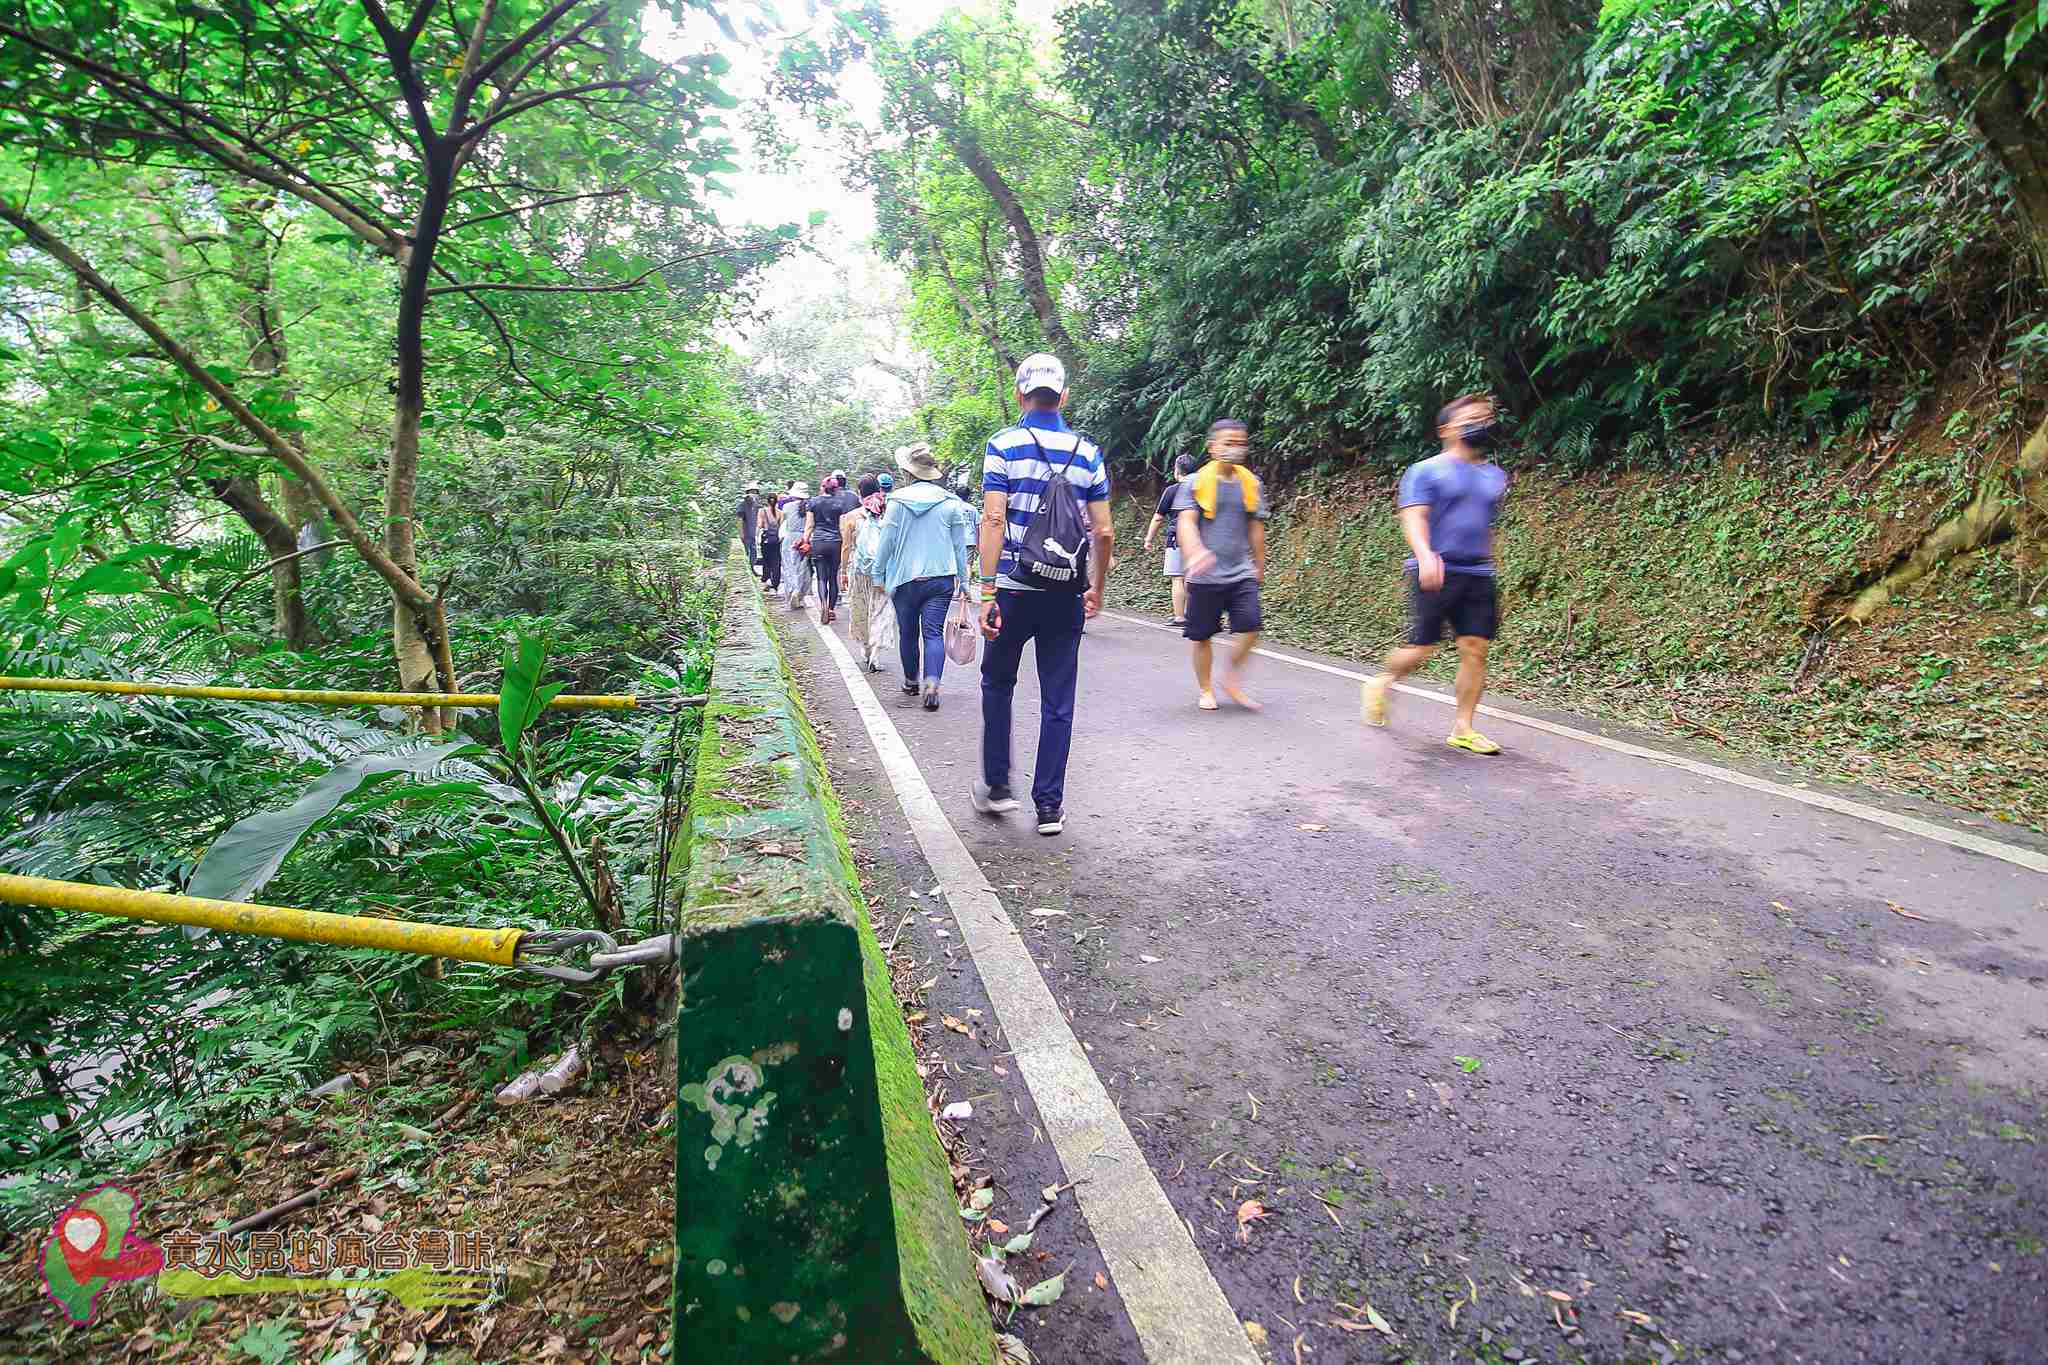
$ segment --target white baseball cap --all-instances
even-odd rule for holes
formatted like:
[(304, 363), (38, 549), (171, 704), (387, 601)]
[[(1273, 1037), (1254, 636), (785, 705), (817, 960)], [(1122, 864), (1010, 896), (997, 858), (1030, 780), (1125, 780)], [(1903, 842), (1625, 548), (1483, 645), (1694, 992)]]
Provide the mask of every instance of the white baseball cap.
[(1062, 363), (1056, 356), (1046, 353), (1036, 353), (1024, 358), (1016, 371), (1016, 389), (1021, 394), (1047, 389), (1064, 395), (1067, 389), (1066, 371)]

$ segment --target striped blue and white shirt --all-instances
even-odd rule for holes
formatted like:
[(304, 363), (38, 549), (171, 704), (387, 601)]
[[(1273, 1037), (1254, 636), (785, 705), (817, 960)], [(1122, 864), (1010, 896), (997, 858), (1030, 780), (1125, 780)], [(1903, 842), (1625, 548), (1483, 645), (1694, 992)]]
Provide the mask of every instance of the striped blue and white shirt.
[(993, 434), (985, 450), (982, 493), (999, 492), (1007, 495), (1007, 522), (997, 581), (998, 588), (1035, 591), (1040, 588), (1014, 578), (1016, 552), (1051, 480), (1062, 467), (1082, 503), (1107, 502), (1111, 493), (1104, 456), (1097, 445), (1069, 428), (1056, 410), (1025, 412), (1020, 423)]

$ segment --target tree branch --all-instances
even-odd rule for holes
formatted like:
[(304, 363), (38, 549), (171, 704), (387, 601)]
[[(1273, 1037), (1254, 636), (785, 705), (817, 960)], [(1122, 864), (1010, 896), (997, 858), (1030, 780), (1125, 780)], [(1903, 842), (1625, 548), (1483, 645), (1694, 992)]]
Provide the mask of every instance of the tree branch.
[[(547, 31), (584, 0), (558, 0), (533, 23), (483, 63), (464, 83), (471, 95), (503, 65), (515, 57), (541, 35)], [(596, 22), (606, 11), (601, 5), (594, 14), (582, 22), (570, 36)], [(532, 70), (531, 62), (525, 70)]]
[(0, 200), (0, 218), (22, 232), (33, 245), (71, 270), (80, 282), (149, 336), (157, 347), (260, 441), (263, 450), (297, 476), (328, 512), (346, 538), (391, 587), (395, 596), (416, 611), (431, 611), (432, 602), (421, 586), (385, 555), (317, 469), (189, 351), (103, 277), (84, 258), (26, 213)]
[(630, 280), (601, 285), (518, 284), (501, 282), (457, 283), (429, 288), (426, 292), (429, 297), (450, 294), (473, 294), (483, 292), (566, 293), (592, 294), (629, 292), (638, 288), (648, 279), (663, 270), (693, 260), (774, 249), (771, 242), (688, 254), (662, 262)]
[(654, 77), (638, 77), (630, 79), (592, 82), (541, 93), (516, 100), (493, 112), (469, 129), (458, 135), (458, 140), (465, 143), (475, 142), (500, 123), (546, 103), (608, 90), (643, 90), (654, 84)]
[[(369, 211), (350, 203), (342, 194), (318, 183), (259, 142), (253, 141), (203, 110), (90, 58), (55, 46), (26, 29), (0, 23), (0, 36), (11, 37), (54, 61), (98, 79), (109, 93), (162, 127), (159, 136), (181, 143), (250, 180), (290, 193), (321, 209), (369, 244), (395, 257), (403, 242), (399, 234)], [(180, 120), (194, 121), (243, 146), (246, 152), (201, 133)], [(67, 119), (97, 123), (70, 115), (61, 115)], [(171, 119), (166, 110), (177, 113), (179, 120)], [(141, 130), (134, 130), (139, 137), (150, 136)], [(262, 164), (273, 162), (280, 170)]]
[(484, 0), (464, 51), (460, 76), (451, 109), (448, 126), (451, 133), (459, 131), (466, 119), (475, 88), (469, 78), (477, 68), (481, 49), (487, 28), (495, 13), (496, 0)]
[(630, 188), (621, 187), (586, 193), (555, 196), (521, 205), (476, 215), (456, 221), (448, 226), (444, 231), (452, 233), (476, 224), (503, 217), (515, 215), (565, 203), (594, 199), (610, 198), (630, 193)]

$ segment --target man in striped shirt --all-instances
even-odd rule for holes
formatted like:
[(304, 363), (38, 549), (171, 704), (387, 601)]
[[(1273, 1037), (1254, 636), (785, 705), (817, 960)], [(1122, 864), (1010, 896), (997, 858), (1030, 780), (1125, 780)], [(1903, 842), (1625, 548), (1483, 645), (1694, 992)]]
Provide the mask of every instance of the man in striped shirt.
[[(988, 642), (982, 669), (983, 726), (982, 771), (970, 791), (974, 807), (984, 814), (1002, 814), (1019, 808), (1010, 788), (1012, 701), (1024, 645), (1033, 640), (1041, 701), (1041, 727), (1032, 787), (1039, 834), (1056, 835), (1063, 829), (1064, 781), (1071, 743), (1079, 645), (1084, 621), (1099, 612), (1113, 539), (1109, 508), (1110, 486), (1101, 449), (1066, 425), (1059, 412), (1068, 395), (1064, 367), (1055, 356), (1036, 353), (1022, 361), (1016, 374), (1021, 420), (991, 437), (985, 450), (980, 540), (981, 629)], [(1091, 533), (1090, 582), (1084, 594), (1045, 591), (1016, 577), (1016, 553), (1052, 479), (1066, 478), (1087, 511)]]

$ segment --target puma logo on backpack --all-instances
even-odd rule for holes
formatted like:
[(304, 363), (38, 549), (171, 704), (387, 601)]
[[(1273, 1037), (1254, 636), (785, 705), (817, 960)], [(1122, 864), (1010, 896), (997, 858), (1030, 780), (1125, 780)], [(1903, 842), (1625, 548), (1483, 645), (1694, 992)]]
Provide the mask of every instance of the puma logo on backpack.
[[(1015, 575), (1018, 580), (1049, 591), (1080, 592), (1087, 590), (1091, 541), (1086, 515), (1068, 475), (1083, 438), (1074, 432), (1075, 445), (1064, 464), (1053, 473), (1027, 526), (1015, 554)], [(1035, 431), (1029, 426), (1023, 427), (1050, 469), (1051, 463)]]

